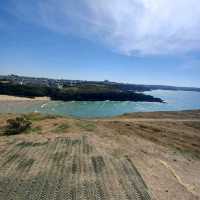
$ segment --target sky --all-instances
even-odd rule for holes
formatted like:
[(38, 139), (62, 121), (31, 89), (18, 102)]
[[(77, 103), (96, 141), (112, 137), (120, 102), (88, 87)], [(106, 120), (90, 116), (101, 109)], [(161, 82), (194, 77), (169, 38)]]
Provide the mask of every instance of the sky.
[(156, 84), (182, 86), (191, 86), (200, 87), (200, 0), (105, 0), (5, 0), (0, 0), (0, 74), (14, 74), (30, 76), (83, 80), (107, 80), (127, 83), (148, 84)]

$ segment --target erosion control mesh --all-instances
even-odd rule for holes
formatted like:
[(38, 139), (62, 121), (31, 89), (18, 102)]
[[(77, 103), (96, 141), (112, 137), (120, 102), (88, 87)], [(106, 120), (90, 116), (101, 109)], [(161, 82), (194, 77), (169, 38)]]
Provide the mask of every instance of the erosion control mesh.
[(94, 146), (88, 142), (87, 138), (83, 136), (81, 139), (60, 138), (44, 143), (40, 143), (24, 142), (12, 144), (1, 156), (0, 161), (0, 200), (80, 200), (149, 200), (151, 199), (146, 185), (129, 157), (116, 158), (110, 155), (106, 155), (98, 152)]

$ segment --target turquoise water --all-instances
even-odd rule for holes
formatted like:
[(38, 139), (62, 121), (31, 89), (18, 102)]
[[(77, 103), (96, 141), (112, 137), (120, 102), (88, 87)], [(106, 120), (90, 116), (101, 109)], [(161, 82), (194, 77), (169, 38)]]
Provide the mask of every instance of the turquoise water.
[(151, 111), (171, 111), (193, 109), (200, 109), (200, 92), (175, 91), (153, 90), (155, 91), (145, 92), (145, 94), (149, 94), (158, 97), (162, 98), (167, 103), (163, 104), (161, 103), (139, 102), (129, 102), (131, 101), (119, 102), (108, 101), (100, 102), (70, 102), (52, 101), (44, 104), (38, 102), (26, 105), (22, 104), (14, 104), (0, 105), (0, 112), (37, 112), (53, 114), (60, 115), (65, 115), (63, 116), (69, 115), (79, 117), (102, 117), (113, 116), (131, 112), (136, 112), (140, 111), (144, 112)]

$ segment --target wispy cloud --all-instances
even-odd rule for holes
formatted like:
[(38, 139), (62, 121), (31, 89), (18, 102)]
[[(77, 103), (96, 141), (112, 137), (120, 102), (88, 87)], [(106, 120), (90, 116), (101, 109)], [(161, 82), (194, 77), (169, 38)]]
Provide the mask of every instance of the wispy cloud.
[(25, 20), (29, 20), (40, 25), (45, 26), (52, 30), (66, 34), (74, 34), (79, 37), (85, 37), (91, 40), (96, 40), (119, 52), (129, 55), (133, 55), (137, 54), (141, 55), (164, 54), (184, 54), (188, 52), (200, 50), (200, 4), (199, 0), (114, 0), (47, 0), (43, 1), (39, 0), (10, 0), (12, 3), (12, 12)]

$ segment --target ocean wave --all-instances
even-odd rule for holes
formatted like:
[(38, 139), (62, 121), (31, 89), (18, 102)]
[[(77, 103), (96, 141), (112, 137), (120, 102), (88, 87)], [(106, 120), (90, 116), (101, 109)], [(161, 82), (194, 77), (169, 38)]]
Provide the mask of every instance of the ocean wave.
[(42, 108), (43, 108), (49, 103), (44, 103), (46, 104), (42, 104), (41, 107)]

